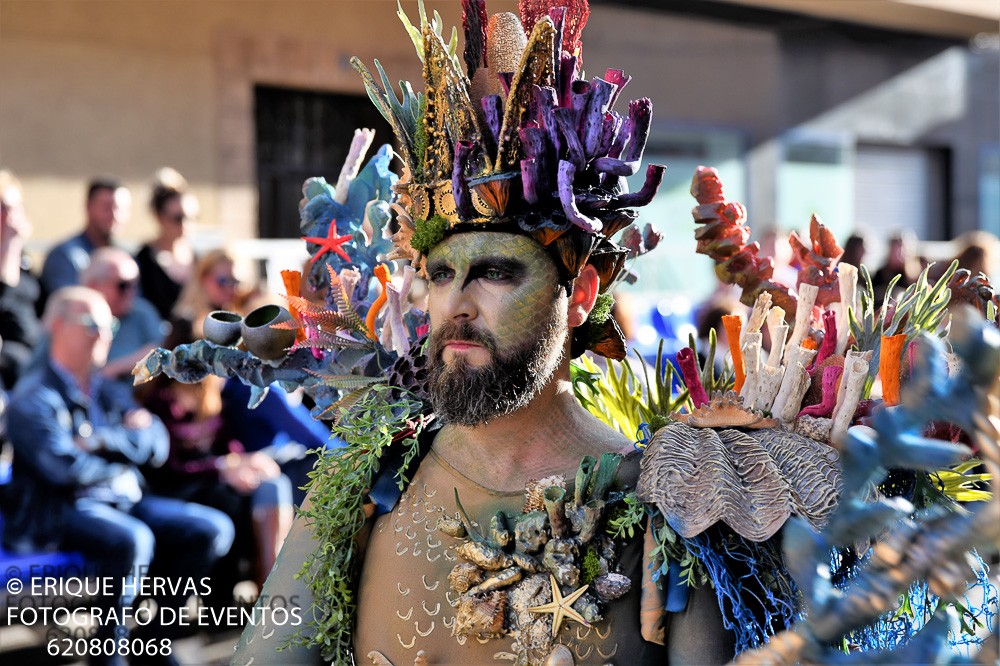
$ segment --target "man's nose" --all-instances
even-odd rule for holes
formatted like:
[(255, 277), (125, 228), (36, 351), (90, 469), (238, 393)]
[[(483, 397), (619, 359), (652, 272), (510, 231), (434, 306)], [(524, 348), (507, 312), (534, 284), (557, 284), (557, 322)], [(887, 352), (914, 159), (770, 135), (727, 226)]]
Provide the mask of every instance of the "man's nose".
[(442, 314), (448, 319), (455, 319), (470, 320), (476, 318), (478, 311), (470, 286), (462, 276), (457, 276), (451, 282), (444, 297), (444, 310)]

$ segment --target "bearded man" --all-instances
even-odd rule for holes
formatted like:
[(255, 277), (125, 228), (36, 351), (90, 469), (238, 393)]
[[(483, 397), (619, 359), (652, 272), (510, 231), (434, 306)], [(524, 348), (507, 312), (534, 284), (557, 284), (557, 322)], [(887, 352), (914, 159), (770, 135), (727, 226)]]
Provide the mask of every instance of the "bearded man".
[[(411, 664), (419, 655), (430, 663), (487, 663), (513, 650), (500, 641), (455, 635), (457, 593), (448, 587), (449, 575), (456, 565), (455, 547), (460, 541), (437, 532), (438, 519), (457, 513), (456, 492), (467, 515), (482, 526), (499, 510), (513, 516), (521, 512), (526, 484), (542, 478), (571, 478), (583, 457), (628, 452), (617, 478), (621, 487), (633, 487), (639, 466), (631, 442), (590, 415), (574, 397), (568, 368), (575, 333), (583, 328), (598, 296), (599, 278), (595, 266), (587, 265), (571, 283), (560, 279), (561, 269), (548, 250), (527, 235), (500, 231), (472, 231), (448, 235), (428, 255), (430, 335), (428, 393), (440, 427), (423, 433), (431, 441), (429, 450), (393, 510), (372, 518), (358, 589), (358, 618), (354, 635), (355, 655), (369, 657), (375, 663)], [(643, 547), (641, 537), (625, 542), (618, 566), (634, 582), (628, 594), (610, 604), (602, 621), (589, 627), (564, 620), (557, 635), (568, 644), (577, 663), (628, 663), (669, 659), (671, 663), (721, 663), (732, 657), (731, 647), (710, 590), (694, 592), (684, 612), (670, 615), (667, 626), (643, 632), (641, 612), (657, 616), (660, 609), (640, 599)], [(299, 519), (263, 591), (264, 598), (293, 598), (308, 608), (311, 592), (293, 576), (318, 544), (309, 537), (309, 527)], [(233, 662), (310, 663), (319, 657), (300, 649), (274, 651), (298, 626), (249, 625)], [(667, 637), (667, 649), (646, 640), (660, 632)]]
[[(609, 69), (605, 79), (581, 80), (579, 36), (589, 12), (584, 1), (561, 7), (549, 2), (521, 3), (521, 19), (509, 13), (488, 18), (483, 1), (464, 1), (465, 73), (431, 24), (421, 21), (426, 99), (415, 100), (405, 83), (402, 107), (355, 58), (370, 95), (393, 126), (406, 175), (393, 186), (399, 229), (389, 259), (406, 258), (428, 281), (429, 342), (397, 360), (420, 359), (428, 380), (420, 390), (434, 421), (418, 433), (416, 454), (397, 467), (390, 448), (364, 499), (367, 521), (353, 542), (340, 540), (327, 517), (323, 540), (312, 538), (317, 522), (298, 519), (262, 592), (258, 610), (274, 608), (279, 598), (314, 610), (302, 619), (317, 621), (307, 628), (274, 622), (263, 612), (246, 629), (233, 663), (311, 663), (321, 650), (341, 664), (365, 658), (377, 664), (480, 663), (724, 663), (734, 653), (712, 593), (704, 586), (666, 608), (653, 578), (655, 567), (643, 559), (656, 544), (644, 532), (643, 511), (634, 493), (639, 457), (630, 440), (603, 424), (576, 400), (570, 376), (570, 360), (587, 350), (619, 360), (625, 356), (624, 337), (609, 313), (611, 286), (624, 274), (624, 260), (655, 240), (631, 228), (622, 248), (610, 239), (637, 219), (634, 209), (652, 201), (665, 167), (649, 164), (643, 189), (629, 195), (620, 178), (637, 173), (652, 114), (648, 98), (630, 102), (627, 118), (610, 110), (629, 77)], [(378, 242), (369, 224), (362, 236), (344, 222), (343, 192), (311, 179), (300, 211), (314, 261), (328, 262), (340, 323), (353, 302), (363, 303), (372, 274), (364, 259)], [(343, 499), (313, 487), (319, 513)], [(369, 339), (389, 344), (373, 330), (379, 309), (372, 303), (367, 312)], [(293, 637), (314, 647), (274, 652)], [(399, 319), (388, 337), (397, 353)], [(327, 565), (323, 553), (337, 551), (338, 564)], [(335, 462), (330, 478), (345, 475)]]

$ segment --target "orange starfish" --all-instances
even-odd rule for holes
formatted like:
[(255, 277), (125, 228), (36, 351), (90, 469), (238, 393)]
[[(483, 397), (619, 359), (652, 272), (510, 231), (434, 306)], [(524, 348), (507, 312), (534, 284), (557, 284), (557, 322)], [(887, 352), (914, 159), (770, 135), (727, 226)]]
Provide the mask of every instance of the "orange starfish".
[(330, 224), (327, 237), (301, 237), (302, 240), (319, 245), (320, 247), (310, 260), (310, 264), (315, 263), (325, 252), (334, 252), (341, 256), (345, 261), (351, 261), (351, 259), (341, 245), (353, 239), (350, 234), (339, 236), (337, 235), (336, 224), (336, 220), (332, 219)]

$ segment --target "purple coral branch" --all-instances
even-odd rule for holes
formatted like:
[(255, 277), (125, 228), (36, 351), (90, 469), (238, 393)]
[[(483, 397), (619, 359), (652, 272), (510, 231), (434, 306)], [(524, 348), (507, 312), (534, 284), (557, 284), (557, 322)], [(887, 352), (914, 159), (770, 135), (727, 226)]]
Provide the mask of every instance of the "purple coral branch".
[(613, 69), (607, 69), (604, 79), (615, 85), (616, 89), (609, 102), (609, 109), (613, 108), (616, 102), (618, 97), (624, 88), (633, 77), (625, 74), (623, 70)]
[(452, 192), (458, 214), (463, 220), (473, 215), (472, 197), (468, 187), (465, 172), (475, 144), (470, 141), (458, 141), (455, 146), (452, 176)]
[(494, 94), (482, 98), (481, 102), (487, 127), (493, 139), (492, 145), (496, 146), (498, 142), (502, 124), (503, 112), (503, 98), (498, 94)]
[(678, 351), (676, 355), (676, 359), (679, 366), (692, 403), (696, 409), (709, 402), (708, 397), (700, 378), (698, 366), (694, 350), (688, 346)]
[(586, 157), (577, 132), (577, 118), (575, 110), (571, 108), (558, 108), (553, 110), (553, 114), (558, 124), (561, 136), (566, 147), (567, 159), (580, 171), (586, 167)]
[(626, 162), (641, 162), (643, 152), (647, 141), (652, 111), (651, 101), (647, 98), (640, 98), (629, 103), (629, 140), (622, 152), (621, 159)]
[(605, 116), (608, 109), (610, 100), (615, 90), (615, 85), (595, 77), (591, 83), (591, 91), (581, 121), (581, 132), (585, 154), (588, 160), (600, 154), (599, 149), (601, 145), (605, 122)]
[(560, 86), (556, 89), (559, 91), (558, 103), (560, 107), (567, 107), (571, 105), (572, 101), (572, 88), (575, 77), (577, 58), (574, 56), (564, 56), (560, 57), (558, 84)]
[(601, 220), (584, 215), (578, 210), (574, 195), (573, 184), (577, 168), (570, 161), (560, 160), (558, 171), (558, 191), (564, 214), (575, 225), (590, 233), (600, 232), (603, 226)]
[(608, 204), (608, 208), (612, 209), (644, 206), (649, 204), (655, 196), (662, 181), (666, 167), (664, 165), (650, 164), (647, 168), (645, 180), (641, 189), (638, 192), (622, 194)]

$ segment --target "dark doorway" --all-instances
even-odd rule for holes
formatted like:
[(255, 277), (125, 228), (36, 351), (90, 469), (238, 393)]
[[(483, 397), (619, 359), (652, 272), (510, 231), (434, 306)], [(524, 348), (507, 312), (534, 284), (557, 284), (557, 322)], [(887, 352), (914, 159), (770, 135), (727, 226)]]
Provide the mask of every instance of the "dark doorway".
[(298, 204), (302, 196), (302, 184), (307, 178), (320, 176), (335, 185), (356, 128), (371, 128), (375, 130), (375, 138), (369, 151), (369, 156), (382, 144), (393, 143), (393, 136), (389, 125), (366, 96), (308, 91), (259, 85), (255, 87), (254, 111), (256, 140), (256, 160), (259, 195), (258, 233), (260, 238), (294, 238), (299, 236)]

